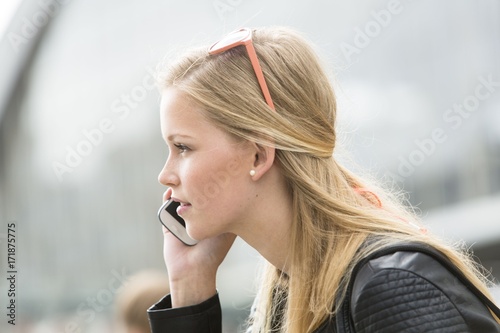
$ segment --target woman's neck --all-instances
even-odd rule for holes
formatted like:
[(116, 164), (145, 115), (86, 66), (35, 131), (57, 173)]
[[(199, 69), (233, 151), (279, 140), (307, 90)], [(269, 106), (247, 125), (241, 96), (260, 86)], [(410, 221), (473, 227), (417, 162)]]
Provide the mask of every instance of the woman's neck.
[(235, 232), (239, 236), (248, 244), (258, 251), (264, 258), (278, 269), (286, 273), (289, 262), (289, 255), (291, 228), (293, 219), (292, 206), (292, 199), (285, 182), (284, 177), (276, 170), (272, 170), (265, 179), (261, 179), (262, 183), (256, 184), (253, 200), (246, 217)]

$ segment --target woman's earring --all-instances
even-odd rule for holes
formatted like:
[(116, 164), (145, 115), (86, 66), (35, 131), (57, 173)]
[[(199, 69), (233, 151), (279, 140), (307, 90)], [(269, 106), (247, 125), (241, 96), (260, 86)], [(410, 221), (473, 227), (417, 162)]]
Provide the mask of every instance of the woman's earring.
[(251, 169), (249, 173), (251, 177), (255, 176), (256, 172), (256, 171), (252, 169), (252, 171)]

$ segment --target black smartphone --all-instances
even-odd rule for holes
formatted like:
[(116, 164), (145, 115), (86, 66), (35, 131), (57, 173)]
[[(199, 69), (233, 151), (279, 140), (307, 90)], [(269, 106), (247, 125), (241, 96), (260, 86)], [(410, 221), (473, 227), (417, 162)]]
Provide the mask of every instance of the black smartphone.
[(191, 238), (187, 233), (185, 226), (185, 221), (178, 215), (176, 211), (180, 204), (180, 203), (171, 200), (167, 200), (161, 207), (158, 212), (158, 217), (161, 223), (176, 237), (185, 244), (191, 246), (197, 244), (197, 241)]

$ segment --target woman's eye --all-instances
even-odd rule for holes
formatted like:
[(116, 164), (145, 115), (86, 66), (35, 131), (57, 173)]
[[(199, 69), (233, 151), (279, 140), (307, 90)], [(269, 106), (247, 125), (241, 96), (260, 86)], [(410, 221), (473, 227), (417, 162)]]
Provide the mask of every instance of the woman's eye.
[(183, 153), (189, 150), (189, 147), (185, 146), (187, 145), (181, 144), (174, 144), (174, 145), (180, 153)]

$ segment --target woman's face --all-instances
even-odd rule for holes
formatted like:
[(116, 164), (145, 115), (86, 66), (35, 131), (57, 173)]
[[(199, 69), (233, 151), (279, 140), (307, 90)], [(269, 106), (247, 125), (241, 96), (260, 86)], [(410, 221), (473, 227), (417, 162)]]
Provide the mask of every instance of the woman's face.
[(252, 182), (249, 172), (252, 168), (254, 156), (249, 141), (239, 140), (217, 127), (204, 116), (201, 108), (189, 100), (177, 90), (171, 88), (164, 91), (162, 97), (160, 115), (162, 135), (169, 149), (167, 161), (159, 176), (160, 183), (173, 189), (172, 198), (182, 203), (177, 212), (185, 219), (188, 234), (195, 239), (200, 240), (218, 235), (225, 232), (234, 232), (236, 224), (241, 223), (248, 209)]

